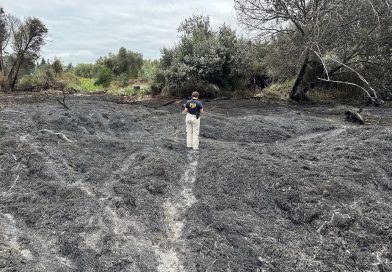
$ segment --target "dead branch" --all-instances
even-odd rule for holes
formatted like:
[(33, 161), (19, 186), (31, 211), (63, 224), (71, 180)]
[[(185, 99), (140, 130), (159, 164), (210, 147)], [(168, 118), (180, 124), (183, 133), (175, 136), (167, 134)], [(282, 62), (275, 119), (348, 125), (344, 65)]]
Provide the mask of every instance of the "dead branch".
[(317, 79), (325, 82), (329, 82), (343, 84), (354, 86), (358, 87), (359, 88), (365, 92), (371, 101), (377, 104), (379, 101), (376, 91), (372, 88), (369, 82), (358, 72), (357, 71), (346, 64), (340, 61), (328, 56), (326, 56), (327, 58), (336, 62), (342, 66), (345, 67), (356, 74), (362, 82), (364, 82), (371, 91), (373, 94), (373, 96), (363, 87), (357, 84), (350, 82), (331, 80), (329, 77), (328, 69), (322, 57), (321, 56), (321, 52), (317, 52), (314, 50), (310, 48), (310, 49), (320, 60), (322, 64), (327, 77), (327, 79), (323, 79), (319, 77), (317, 77)]
[(253, 96), (249, 97), (244, 97), (234, 99), (236, 100), (252, 100), (250, 99), (256, 100), (260, 100), (263, 98), (260, 96)]
[(26, 113), (18, 111), (6, 109), (2, 111), (3, 113), (7, 112), (14, 113), (18, 113), (23, 115), (27, 114)]
[(6, 122), (16, 125), (16, 123), (12, 121), (6, 120), (4, 120), (0, 119), (0, 122)]
[(10, 192), (14, 187), (19, 179), (20, 175), (19, 177), (19, 174), (18, 174), (13, 183), (10, 187), (7, 192)]
[(369, 5), (371, 6), (374, 14), (378, 22), (378, 25), (381, 25), (380, 20), (380, 18), (378, 12), (377, 13), (376, 9), (373, 4), (371, 0), (368, 0)]
[[(18, 174), (10, 187), (7, 191), (8, 192), (4, 192), (3, 194), (8, 193), (14, 188), (16, 184), (19, 179), (20, 175)], [(19, 161), (16, 167), (15, 167), (14, 171), (18, 171), (20, 166), (20, 162)], [(17, 162), (17, 158), (13, 153), (12, 156), (15, 161), (16, 162)]]
[(167, 106), (176, 102), (176, 100), (172, 100), (156, 107), (155, 108), (155, 109), (160, 108), (166, 106)]
[(212, 102), (224, 100), (230, 100), (230, 98), (223, 96), (221, 97), (219, 97), (211, 99), (204, 99), (205, 102)]
[(62, 133), (57, 133), (53, 131), (47, 129), (43, 129), (39, 131), (40, 133), (44, 132), (48, 132), (49, 133), (57, 136), (67, 141), (68, 142), (73, 143), (73, 141), (68, 138)]
[(67, 95), (65, 91), (63, 89), (62, 91), (62, 95), (63, 93), (62, 99), (57, 99), (56, 101), (62, 105), (65, 109), (69, 110), (70, 108), (66, 105), (66, 101)]
[(367, 94), (370, 99), (372, 99), (371, 95), (370, 94), (366, 89), (359, 85), (354, 83), (341, 81), (333, 80), (321, 79), (323, 78), (317, 77), (317, 79), (325, 82), (329, 82), (343, 84), (354, 86), (355, 86), (361, 89)]

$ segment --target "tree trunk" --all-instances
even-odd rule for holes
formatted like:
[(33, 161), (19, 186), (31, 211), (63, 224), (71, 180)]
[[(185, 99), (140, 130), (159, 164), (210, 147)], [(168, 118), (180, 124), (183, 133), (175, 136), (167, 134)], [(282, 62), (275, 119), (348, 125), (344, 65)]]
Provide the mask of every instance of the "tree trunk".
[(305, 58), (300, 71), (294, 84), (291, 91), (290, 98), (290, 99), (295, 100), (299, 99), (298, 98), (297, 91), (303, 78), (305, 74), (309, 59), (309, 52), (307, 49), (306, 53)]
[(16, 84), (19, 71), (22, 64), (24, 60), (23, 53), (22, 56), (19, 56), (19, 53), (9, 73), (8, 78), (9, 84), (9, 88), (12, 92), (13, 91)]
[[(3, 51), (2, 51), (0, 46), (0, 72), (4, 77), (5, 79), (6, 75), (5, 66), (4, 64)], [(0, 44), (1, 47), (2, 45)]]
[(12, 81), (10, 81), (9, 87), (10, 85), (10, 90), (13, 91), (15, 87), (19, 71), (21, 66), (21, 62), (19, 62), (13, 76), (12, 77)]

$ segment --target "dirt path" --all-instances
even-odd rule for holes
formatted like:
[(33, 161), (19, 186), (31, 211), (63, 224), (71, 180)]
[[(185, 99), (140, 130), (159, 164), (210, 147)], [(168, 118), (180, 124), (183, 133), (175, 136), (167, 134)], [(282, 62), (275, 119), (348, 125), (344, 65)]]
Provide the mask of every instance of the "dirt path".
[[(197, 201), (193, 193), (193, 185), (196, 179), (196, 173), (198, 162), (198, 155), (195, 151), (190, 151), (187, 156), (187, 162), (184, 174), (181, 181), (182, 189), (181, 194), (173, 198), (169, 198), (163, 205), (165, 220), (167, 227), (167, 239), (162, 247), (162, 245), (157, 248), (157, 252), (160, 258), (160, 263), (158, 267), (158, 271), (163, 272), (171, 272), (184, 271), (184, 267), (181, 256), (186, 250), (186, 244), (182, 237), (183, 230), (185, 223), (185, 216), (189, 208)], [(185, 271), (191, 271), (188, 267)]]

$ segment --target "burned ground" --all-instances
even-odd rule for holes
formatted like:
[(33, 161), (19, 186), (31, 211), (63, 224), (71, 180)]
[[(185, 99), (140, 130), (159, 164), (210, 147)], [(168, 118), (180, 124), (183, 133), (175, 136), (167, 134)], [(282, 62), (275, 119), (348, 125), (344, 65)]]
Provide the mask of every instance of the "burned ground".
[[(347, 107), (330, 105), (299, 105), (246, 100), (208, 102), (201, 126), (201, 149), (197, 155), (185, 149), (184, 116), (179, 113), (181, 108), (176, 104), (163, 105), (165, 101), (156, 101), (122, 104), (112, 98), (100, 96), (84, 97), (73, 96), (68, 100), (69, 111), (49, 97), (37, 99), (12, 97), (1, 102), (6, 105), (0, 112), (0, 271), (288, 271), (390, 271), (392, 258), (392, 194), (392, 124), (390, 108), (366, 108), (363, 114), (367, 120), (364, 126), (345, 122), (343, 113)], [(190, 165), (197, 171), (189, 170)]]

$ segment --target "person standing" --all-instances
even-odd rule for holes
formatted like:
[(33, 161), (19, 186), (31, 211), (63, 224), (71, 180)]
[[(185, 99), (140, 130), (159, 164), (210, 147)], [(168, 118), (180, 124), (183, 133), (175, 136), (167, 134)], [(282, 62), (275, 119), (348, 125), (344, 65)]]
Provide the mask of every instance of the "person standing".
[(184, 112), (188, 114), (186, 114), (186, 121), (187, 143), (187, 147), (195, 150), (199, 150), (199, 141), (200, 119), (200, 114), (204, 112), (203, 104), (199, 100), (199, 92), (192, 92), (192, 99), (186, 102)]

